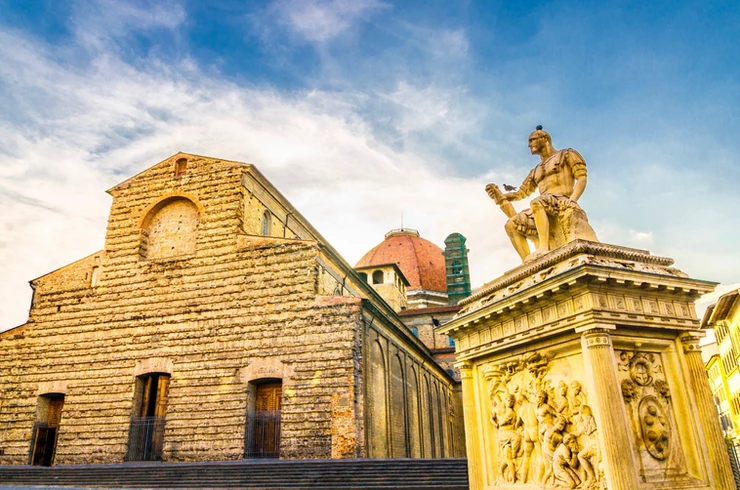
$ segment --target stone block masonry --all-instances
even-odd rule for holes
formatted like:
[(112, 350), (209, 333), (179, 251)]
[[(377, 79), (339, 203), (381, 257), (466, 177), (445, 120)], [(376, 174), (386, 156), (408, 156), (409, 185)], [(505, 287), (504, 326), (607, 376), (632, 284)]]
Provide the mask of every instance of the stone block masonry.
[[(55, 464), (112, 463), (131, 458), (134, 418), (148, 416), (164, 420), (163, 436), (151, 439), (163, 461), (241, 460), (247, 452), (245, 430), (257, 406), (263, 381), (276, 387), (280, 427), (276, 453), (283, 458), (346, 458), (366, 455), (363, 345), (368, 307), (377, 314), (394, 315), (368, 285), (358, 284), (356, 274), (254, 166), (179, 153), (109, 190), (113, 198), (103, 250), (32, 281), (35, 292), (27, 324), (0, 334), (0, 464), (24, 464), (47, 457)], [(406, 332), (397, 331), (399, 348), (420, 363), (433, 363), (428, 352)], [(55, 451), (44, 453), (39, 434), (48, 427), (56, 436)], [(430, 368), (429, 374), (448, 393), (452, 383), (441, 369)], [(401, 324), (398, 318), (381, 321), (390, 330)]]

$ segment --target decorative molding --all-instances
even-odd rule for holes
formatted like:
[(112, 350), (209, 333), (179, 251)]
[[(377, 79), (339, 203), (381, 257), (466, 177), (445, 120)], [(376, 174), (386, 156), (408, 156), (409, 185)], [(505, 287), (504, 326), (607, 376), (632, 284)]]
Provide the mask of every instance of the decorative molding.
[[(666, 268), (674, 263), (673, 259), (651, 255), (648, 251), (582, 240), (575, 240), (531, 262), (525, 263), (510, 270), (498, 279), (484, 285), (472, 293), (470, 297), (460, 301), (459, 304), (464, 307), (503, 287), (511, 285), (526, 278), (537, 275), (540, 282), (553, 273), (554, 269), (544, 270), (577, 255), (584, 254), (598, 255), (602, 259), (607, 258), (635, 262), (626, 264), (610, 261), (601, 263), (597, 259), (590, 262), (597, 265), (620, 266), (627, 269), (634, 269), (639, 264), (648, 264)], [(688, 277), (683, 273), (675, 269), (663, 269), (665, 274), (683, 277)], [(579, 260), (571, 263), (569, 268), (575, 267), (582, 264)]]

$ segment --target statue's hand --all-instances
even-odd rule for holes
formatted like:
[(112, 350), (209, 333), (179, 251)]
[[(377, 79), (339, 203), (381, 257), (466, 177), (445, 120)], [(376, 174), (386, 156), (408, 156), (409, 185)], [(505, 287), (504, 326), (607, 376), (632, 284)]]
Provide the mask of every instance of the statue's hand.
[(495, 201), (497, 205), (500, 205), (507, 200), (503, 193), (500, 190), (496, 184), (491, 183), (486, 186), (486, 191), (490, 198), (491, 198)]

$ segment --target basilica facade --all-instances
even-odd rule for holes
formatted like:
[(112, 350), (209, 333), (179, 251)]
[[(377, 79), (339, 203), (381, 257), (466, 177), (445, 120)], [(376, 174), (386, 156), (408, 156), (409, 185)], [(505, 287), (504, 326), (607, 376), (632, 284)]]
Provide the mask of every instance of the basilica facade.
[[(453, 374), (434, 361), (432, 350), (403, 322), (400, 296), (396, 308), (380, 295), (367, 276), (352, 268), (253, 165), (178, 153), (107, 191), (113, 196), (104, 249), (31, 281), (34, 292), (28, 323), (0, 334), (0, 464), (51, 465), (151, 460), (174, 461), (212, 461), (259, 457), (302, 458), (409, 457), (451, 457), (464, 455), (459, 387)], [(408, 282), (400, 273), (395, 285), (403, 292)]]

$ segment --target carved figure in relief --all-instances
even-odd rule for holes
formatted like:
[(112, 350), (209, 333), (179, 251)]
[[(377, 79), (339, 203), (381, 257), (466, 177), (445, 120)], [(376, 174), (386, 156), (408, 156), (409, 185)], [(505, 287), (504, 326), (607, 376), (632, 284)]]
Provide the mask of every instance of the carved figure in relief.
[(654, 386), (656, 390), (666, 401), (670, 401), (670, 395), (668, 383), (666, 381), (659, 379), (654, 381)]
[(621, 388), (623, 397), (626, 403), (630, 403), (633, 399), (637, 397), (637, 387), (635, 383), (630, 379), (624, 379), (621, 384)]
[[(520, 406), (518, 413), (519, 417), (522, 422), (522, 432), (523, 458), (521, 464), (521, 479), (523, 483), (528, 483), (531, 463), (533, 456), (541, 452), (541, 447), (538, 429), (539, 424), (537, 416), (536, 405), (532, 402), (533, 394), (530, 389), (524, 389), (520, 395)], [(535, 477), (538, 481), (541, 475), (538, 467)]]
[(586, 403), (586, 397), (581, 383), (577, 381), (573, 381), (570, 386), (568, 398), (569, 408), (573, 421), (577, 423), (580, 419), (583, 405)]
[(537, 408), (536, 410), (539, 427), (540, 441), (543, 441), (544, 437), (544, 432), (553, 424), (556, 417), (557, 417), (557, 413), (552, 406), (548, 403), (549, 397), (548, 393), (544, 390), (540, 390), (537, 394)]
[(636, 383), (641, 386), (646, 386), (650, 384), (653, 379), (648, 361), (642, 356), (636, 355), (630, 365), (630, 375), (633, 380)]
[[(528, 175), (517, 191), (504, 193), (493, 183), (486, 185), (486, 191), (509, 219), (504, 227), (515, 249), (523, 261), (534, 258), (576, 239), (598, 241), (594, 232), (588, 223), (586, 215), (577, 202), (585, 189), (587, 180), (586, 163), (582, 156), (574, 149), (557, 150), (553, 147), (550, 135), (543, 130), (541, 126), (537, 126), (536, 130), (529, 136), (528, 145), (532, 154), (540, 156), (541, 161)], [(532, 200), (530, 209), (517, 213), (510, 202), (523, 199), (532, 194), (535, 190), (539, 190), (539, 196)], [(536, 248), (534, 253), (530, 254), (528, 239), (532, 240)]]
[(566, 419), (559, 415), (555, 420), (553, 424), (544, 431), (542, 445), (545, 470), (542, 482), (543, 488), (553, 476), (553, 459), (555, 451), (563, 440), (563, 436), (562, 432), (565, 428), (566, 424)]
[(579, 449), (578, 444), (574, 436), (570, 434), (565, 434), (560, 444), (553, 454), (553, 461), (552, 465), (553, 471), (553, 475), (556, 485), (570, 489), (575, 488), (582, 482), (576, 471), (578, 464), (578, 453)]
[(568, 387), (566, 383), (562, 380), (558, 383), (555, 398), (555, 409), (557, 412), (565, 417), (570, 417), (570, 407), (568, 399)]
[(515, 395), (512, 394), (507, 396), (504, 409), (501, 414), (492, 413), (492, 421), (498, 429), (499, 441), (503, 458), (500, 468), (500, 472), (506, 481), (512, 482), (516, 482), (517, 478), (517, 468), (515, 462), (520, 453), (521, 445), (521, 437), (518, 430), (522, 423), (514, 408), (516, 400)]
[(484, 368), (491, 404), (490, 422), (496, 428), (498, 452), (497, 473), (502, 482), (519, 485), (538, 484), (545, 488), (559, 487), (596, 489), (600, 480), (598, 466), (600, 461), (596, 425), (585, 391), (579, 381), (565, 378), (552, 379), (547, 376), (552, 356), (536, 353), (522, 359)]
[(581, 439), (582, 448), (577, 457), (580, 464), (585, 474), (585, 479), (583, 484), (583, 488), (588, 488), (597, 482), (597, 478), (599, 457), (600, 457), (598, 445), (596, 421), (593, 416), (591, 408), (587, 405), (582, 405), (580, 421), (578, 425), (578, 433)]

